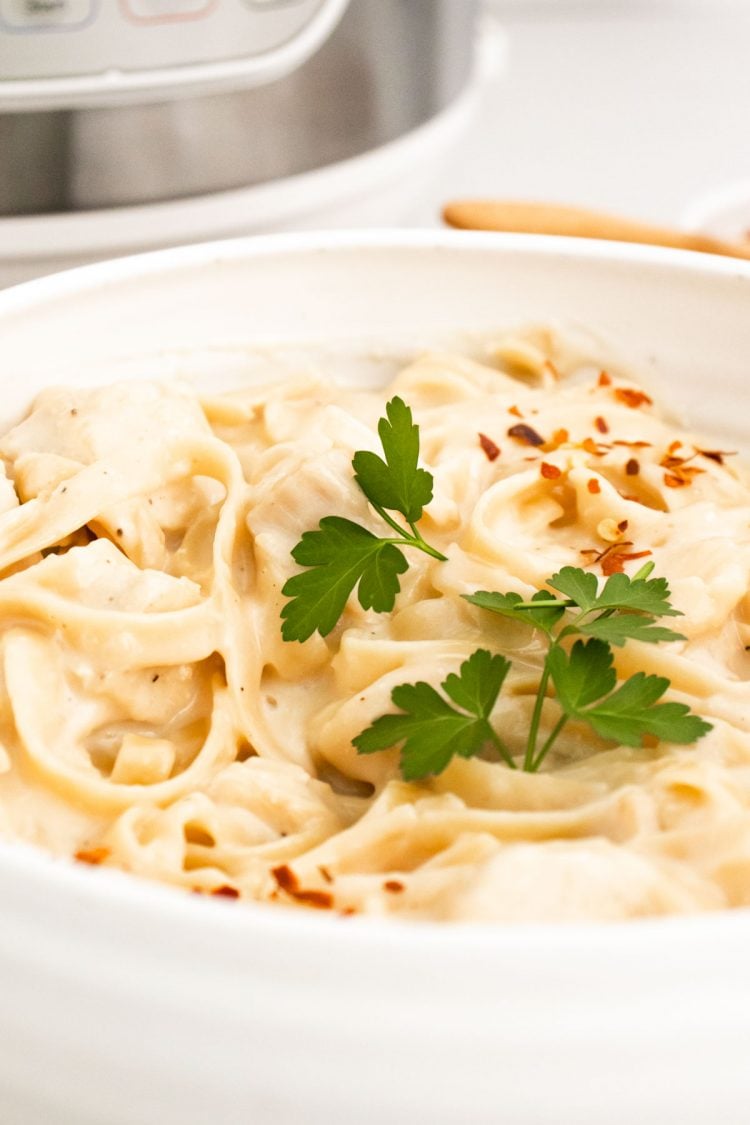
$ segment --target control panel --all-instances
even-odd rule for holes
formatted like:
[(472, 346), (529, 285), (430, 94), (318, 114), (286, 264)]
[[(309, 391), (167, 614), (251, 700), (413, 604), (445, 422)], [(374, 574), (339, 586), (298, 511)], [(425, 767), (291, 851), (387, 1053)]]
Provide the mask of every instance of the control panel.
[(349, 0), (0, 0), (0, 110), (40, 109), (151, 100), (258, 84), (278, 78), (302, 63), (328, 37)]

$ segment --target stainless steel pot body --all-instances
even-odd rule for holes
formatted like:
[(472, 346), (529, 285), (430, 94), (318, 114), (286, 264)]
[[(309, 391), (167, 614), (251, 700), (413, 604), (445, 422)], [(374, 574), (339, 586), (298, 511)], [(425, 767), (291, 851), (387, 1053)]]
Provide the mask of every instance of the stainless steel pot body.
[(318, 53), (292, 74), (266, 86), (198, 97), (186, 96), (158, 103), (36, 112), (0, 114), (0, 215), (39, 214), (136, 205), (203, 195), (280, 179), (334, 163), (374, 149), (411, 131), (451, 103), (466, 82), (472, 66), (477, 0), (352, 0), (339, 25)]

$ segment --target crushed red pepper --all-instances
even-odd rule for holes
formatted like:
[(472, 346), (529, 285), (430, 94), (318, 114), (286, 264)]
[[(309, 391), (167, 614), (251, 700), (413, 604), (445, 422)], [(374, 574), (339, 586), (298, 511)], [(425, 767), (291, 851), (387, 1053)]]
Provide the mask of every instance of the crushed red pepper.
[(609, 445), (602, 443), (598, 443), (591, 437), (587, 437), (580, 443), (580, 447), (586, 452), (592, 455), (599, 456), (604, 456), (606, 452), (610, 449)]
[(542, 447), (545, 452), (550, 452), (555, 450), (569, 441), (569, 433), (567, 429), (563, 428), (554, 431), (551, 439), (545, 442)]
[(550, 480), (554, 480), (560, 478), (562, 472), (559, 467), (543, 461), (540, 466), (540, 471), (543, 478)]
[(300, 890), (293, 895), (294, 899), (303, 904), (308, 905), (316, 909), (332, 909), (334, 904), (333, 894), (325, 891), (311, 890)]
[(601, 488), (600, 483), (596, 478), (590, 478), (587, 483), (588, 492), (592, 494), (597, 494), (601, 492)]
[(595, 427), (600, 433), (605, 434), (609, 432), (609, 428), (608, 424), (605, 419), (601, 416), (597, 416), (594, 420)]
[(676, 451), (682, 447), (682, 443), (674, 440), (668, 447), (659, 464), (667, 470), (664, 476), (664, 482), (667, 487), (674, 488), (681, 488), (691, 485), (694, 477), (705, 472), (705, 470), (688, 463), (698, 456), (700, 451), (696, 449), (688, 456), (679, 456)]
[(384, 882), (383, 889), (391, 893), (400, 893), (405, 890), (405, 886), (400, 880), (390, 879)]
[(230, 899), (237, 899), (240, 897), (240, 893), (236, 888), (227, 884), (223, 884), (212, 889), (210, 893), (214, 896), (223, 897)]
[(714, 461), (720, 465), (724, 465), (724, 457), (737, 455), (737, 451), (706, 450), (698, 449), (695, 451), (700, 455)]
[(644, 448), (651, 447), (652, 443), (644, 440), (634, 440), (616, 439), (611, 443), (616, 446), (622, 446), (632, 448)]
[(519, 418), (523, 418), (523, 415), (517, 405), (512, 405), (508, 410), (509, 413)]
[(284, 864), (271, 869), (271, 873), (280, 888), (288, 893), (294, 894), (299, 888), (299, 883), (297, 877), (288, 865)]
[(74, 858), (79, 862), (94, 866), (101, 865), (111, 854), (110, 849), (104, 846), (97, 846), (90, 848), (82, 848), (75, 852)]
[(478, 435), (480, 446), (490, 462), (495, 461), (500, 454), (500, 449), (495, 442), (486, 435), (480, 432)]
[(613, 392), (616, 399), (632, 409), (636, 409), (643, 405), (651, 405), (653, 401), (645, 392), (631, 388), (615, 388)]
[(612, 380), (610, 375), (604, 370), (601, 370), (598, 379), (598, 384), (600, 387), (607, 386), (611, 385)]
[(331, 909), (334, 903), (333, 896), (329, 892), (310, 889), (301, 889), (297, 877), (288, 865), (284, 864), (271, 869), (271, 873), (279, 886), (283, 891), (300, 903), (319, 909)]
[(545, 444), (545, 439), (540, 435), (531, 427), (523, 422), (510, 427), (507, 432), (508, 436), (524, 444), (538, 447)]
[[(652, 550), (645, 550), (638, 552), (625, 552), (616, 550), (607, 554), (606, 557), (600, 560), (603, 575), (607, 577), (617, 573), (623, 573), (625, 563), (631, 561), (650, 556), (652, 554)], [(615, 546), (621, 546), (626, 545), (623, 543)]]
[(634, 458), (630, 458), (625, 465), (625, 474), (631, 476), (638, 475), (640, 471), (640, 463)]
[(631, 552), (624, 549), (633, 546), (632, 541), (622, 540), (609, 545), (601, 552), (596, 549), (583, 549), (579, 552), (584, 555), (594, 556), (587, 565), (600, 564), (603, 576), (608, 577), (616, 573), (622, 573), (626, 562), (652, 555), (651, 549), (637, 552)]

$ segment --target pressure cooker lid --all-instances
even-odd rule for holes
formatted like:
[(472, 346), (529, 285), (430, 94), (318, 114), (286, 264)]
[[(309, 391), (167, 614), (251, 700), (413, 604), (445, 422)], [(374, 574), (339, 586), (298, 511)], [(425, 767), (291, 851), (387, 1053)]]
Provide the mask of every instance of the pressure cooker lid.
[(146, 101), (262, 84), (288, 73), (306, 60), (329, 35), (349, 0), (0, 0), (0, 112)]

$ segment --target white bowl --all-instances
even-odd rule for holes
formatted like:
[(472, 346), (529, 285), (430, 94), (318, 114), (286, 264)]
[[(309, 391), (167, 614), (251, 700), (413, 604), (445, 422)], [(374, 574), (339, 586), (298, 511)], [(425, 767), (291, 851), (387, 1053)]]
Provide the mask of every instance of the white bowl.
[[(84, 868), (9, 844), (0, 846), (0, 1116), (4, 1125), (327, 1125), (331, 1122), (546, 1125), (745, 1124), (750, 1096), (750, 915), (747, 911), (609, 925), (440, 926), (333, 917), (186, 896), (108, 870)], [(332, 367), (345, 368), (347, 355), (360, 352), (355, 377), (376, 378), (394, 351), (532, 320), (587, 323), (696, 420), (732, 442), (743, 438), (742, 402), (750, 352), (750, 267), (734, 261), (613, 244), (446, 232), (282, 236), (184, 249), (101, 265), (35, 282), (0, 295), (0, 369), (3, 373), (3, 423), (12, 420), (44, 381), (106, 379), (125, 370), (144, 375), (182, 364), (221, 384), (235, 382), (247, 372), (248, 348), (274, 341), (290, 354), (304, 341), (326, 346)]]

